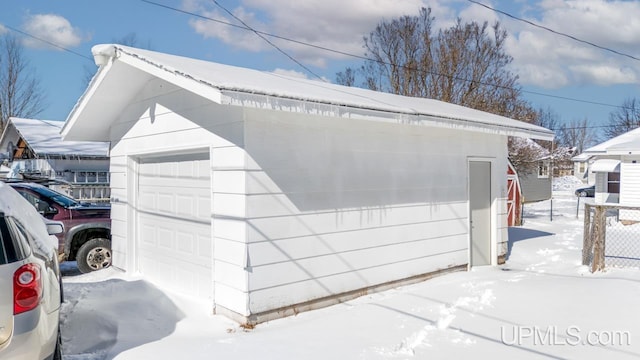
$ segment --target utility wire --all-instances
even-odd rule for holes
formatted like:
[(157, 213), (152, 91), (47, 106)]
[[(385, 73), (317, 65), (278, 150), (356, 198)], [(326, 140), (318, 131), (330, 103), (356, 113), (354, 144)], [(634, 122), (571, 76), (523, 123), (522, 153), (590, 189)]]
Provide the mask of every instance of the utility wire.
[(606, 51), (638, 61), (640, 61), (640, 58), (603, 46), (594, 43), (589, 41), (583, 40), (572, 35), (567, 34), (533, 22), (516, 16), (501, 10), (497, 9), (474, 0), (466, 0), (469, 2), (481, 6), (485, 8), (504, 15), (510, 18), (526, 23), (530, 25), (550, 32), (557, 35), (565, 37), (578, 42), (584, 44)]
[(92, 62), (94, 61), (93, 59), (89, 57), (77, 52), (59, 45), (49, 41), (33, 35), (23, 31), (17, 29), (5, 24), (3, 24), (4, 27), (18, 33), (31, 38), (42, 42), (52, 46), (59, 49), (73, 54), (79, 56)]
[(309, 73), (316, 77), (324, 82), (325, 80), (320, 76), (314, 72), (309, 68), (293, 57), (284, 51), (268, 39), (259, 32), (254, 29), (238, 17), (236, 16), (216, 0), (212, 0), (212, 2), (223, 10), (232, 17), (243, 25), (249, 30), (251, 31), (278, 51), (287, 57)]
[[(317, 49), (367, 61), (372, 61), (383, 65), (392, 66), (397, 66), (406, 70), (431, 74), (437, 76), (443, 76), (457, 81), (472, 82), (476, 81), (459, 77), (416, 68), (414, 67), (402, 66), (380, 60), (372, 59), (368, 57), (328, 48), (274, 34), (256, 30), (246, 26), (242, 26), (183, 10), (162, 4), (149, 0), (139, 0), (141, 1), (156, 6), (191, 16), (218, 23), (244, 30), (248, 30), (254, 32), (262, 38), (270, 37)], [(524, 93), (551, 98), (588, 104), (615, 108), (626, 109), (624, 106), (562, 96), (520, 89)], [(511, 90), (512, 88), (506, 86), (482, 82), (477, 83), (481, 85)]]
[[(211, 0), (244, 25), (242, 26), (190, 12), (148, 0), (140, 0), (143, 2), (177, 12), (230, 26), (253, 32), (310, 73), (325, 82), (325, 80), (292, 57), (287, 54), (274, 44), (264, 37), (267, 36), (322, 50), (346, 56), (368, 61), (373, 61), (384, 65), (393, 66), (397, 65), (379, 60), (375, 60), (367, 57), (316, 45), (285, 37), (256, 30), (250, 27), (241, 20), (236, 17), (214, 0)], [(571, 101), (615, 108), (626, 109), (624, 106), (555, 95), (525, 90), (520, 90), (524, 93), (563, 100)], [(80, 53), (31, 34), (17, 29), (3, 23), (6, 28), (23, 35), (34, 39), (93, 62), (93, 59)], [(435, 72), (404, 66), (400, 66), (406, 70), (422, 72), (426, 72), (434, 75), (447, 77), (459, 81), (472, 82), (472, 80)], [(481, 82), (478, 83), (482, 85), (506, 89), (513, 89), (505, 86)], [(476, 4), (487, 7), (488, 6), (478, 3)], [(475, 3), (473, 0), (467, 0)]]

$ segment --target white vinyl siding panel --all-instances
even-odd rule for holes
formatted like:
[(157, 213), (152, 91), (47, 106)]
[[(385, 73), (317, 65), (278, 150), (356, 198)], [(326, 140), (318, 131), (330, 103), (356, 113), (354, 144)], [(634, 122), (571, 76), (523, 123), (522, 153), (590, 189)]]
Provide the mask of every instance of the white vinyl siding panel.
[[(273, 117), (261, 114), (255, 121), (248, 110), (245, 142), (252, 166), (246, 173), (247, 194), (246, 199), (250, 310), (253, 314), (297, 303), (468, 264), (467, 156), (493, 157), (506, 149), (506, 139), (481, 134), (439, 129), (425, 129), (365, 123), (346, 125), (338, 119), (309, 118), (304, 122), (298, 122), (286, 113)], [(506, 169), (506, 159), (495, 162), (496, 168)], [(495, 191), (495, 201), (501, 197), (499, 187)], [(503, 243), (504, 231), (499, 231), (499, 243)], [(499, 186), (506, 188), (506, 176)], [(495, 214), (501, 211), (496, 203)]]
[(640, 206), (640, 163), (624, 162), (621, 164), (620, 175), (621, 176), (620, 183), (620, 202), (622, 205), (635, 206)]

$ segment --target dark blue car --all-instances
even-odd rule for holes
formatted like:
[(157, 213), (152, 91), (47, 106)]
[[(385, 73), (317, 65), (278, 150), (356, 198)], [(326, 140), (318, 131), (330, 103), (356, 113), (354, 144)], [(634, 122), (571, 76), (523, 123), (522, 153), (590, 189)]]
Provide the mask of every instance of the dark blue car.
[(575, 190), (575, 195), (581, 197), (594, 197), (595, 195), (595, 184), (591, 186), (579, 188)]

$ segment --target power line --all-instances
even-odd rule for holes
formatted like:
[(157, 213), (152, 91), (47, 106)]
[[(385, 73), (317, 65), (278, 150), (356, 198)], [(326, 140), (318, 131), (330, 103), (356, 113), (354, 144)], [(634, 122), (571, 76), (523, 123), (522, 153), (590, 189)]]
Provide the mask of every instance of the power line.
[[(211, 0), (222, 8), (228, 13), (243, 24), (242, 26), (190, 12), (148, 0), (140, 0), (143, 2), (177, 12), (230, 26), (245, 30), (252, 31), (277, 49), (310, 73), (325, 82), (325, 80), (283, 51), (274, 44), (264, 37), (267, 36), (333, 53), (368, 61), (373, 61), (384, 65), (393, 66), (397, 66), (395, 64), (373, 59), (367, 57), (333, 49), (269, 33), (256, 30), (250, 27), (241, 20), (236, 17), (214, 0)], [(625, 109), (625, 106), (610, 104), (599, 102), (549, 94), (520, 89), (523, 93), (569, 101), (584, 103), (601, 106)], [(8, 29), (34, 39), (93, 62), (94, 60), (89, 57), (65, 47), (23, 31), (19, 30), (8, 25), (3, 25)], [(447, 77), (457, 81), (473, 82), (473, 80), (458, 77), (406, 66), (399, 66), (407, 70), (412, 71), (429, 73), (434, 75)], [(512, 89), (510, 87), (482, 82), (477, 82), (482, 85), (506, 89)], [(484, 6), (483, 4), (478, 3), (479, 5)], [(468, 0), (474, 2), (473, 0)]]
[(309, 73), (316, 77), (322, 81), (326, 81), (310, 69), (299, 61), (284, 51), (260, 33), (248, 25), (242, 20), (236, 16), (226, 8), (219, 3), (215, 0), (212, 0), (213, 3), (222, 9), (228, 14), (242, 24), (248, 29), (277, 50), (284, 55), (297, 64)]
[(638, 61), (640, 61), (640, 58), (603, 46), (594, 43), (589, 41), (583, 40), (572, 35), (567, 34), (533, 22), (516, 16), (501, 10), (497, 9), (474, 0), (466, 0), (469, 2), (481, 6), (485, 8), (504, 15), (510, 18), (526, 23), (530, 25), (550, 32), (557, 35), (562, 36), (581, 43), (606, 51)]
[[(325, 51), (367, 61), (372, 61), (383, 65), (392, 66), (398, 66), (406, 70), (432, 74), (433, 75), (446, 77), (457, 81), (472, 82), (476, 81), (459, 77), (406, 66), (402, 66), (380, 60), (372, 59), (368, 57), (328, 48), (274, 34), (256, 30), (246, 26), (242, 26), (183, 10), (162, 4), (149, 0), (139, 0), (141, 1), (156, 6), (195, 17), (244, 30), (248, 30), (257, 34), (263, 38), (266, 36)], [(549, 94), (521, 89), (520, 91), (523, 93), (563, 100), (622, 109), (627, 108), (623, 106), (588, 100)], [(482, 82), (477, 82), (481, 85), (511, 90), (512, 88), (506, 86)]]
[(89, 57), (77, 52), (59, 45), (49, 41), (33, 35), (23, 31), (17, 29), (5, 24), (3, 24), (3, 26), (13, 31), (42, 42), (59, 49), (73, 54), (77, 56), (79, 56), (92, 62), (94, 61), (93, 59)]

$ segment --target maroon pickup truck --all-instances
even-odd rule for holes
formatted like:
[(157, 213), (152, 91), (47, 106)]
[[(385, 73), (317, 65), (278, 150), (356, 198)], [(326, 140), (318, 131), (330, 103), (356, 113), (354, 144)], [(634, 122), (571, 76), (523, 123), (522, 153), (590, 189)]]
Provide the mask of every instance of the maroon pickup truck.
[(62, 222), (64, 226), (64, 232), (58, 235), (60, 261), (68, 260), (77, 262), (78, 269), (83, 273), (98, 270), (111, 265), (110, 204), (100, 205), (81, 202), (39, 184), (32, 183), (16, 182), (17, 183), (8, 183), (26, 199), (46, 218)]

